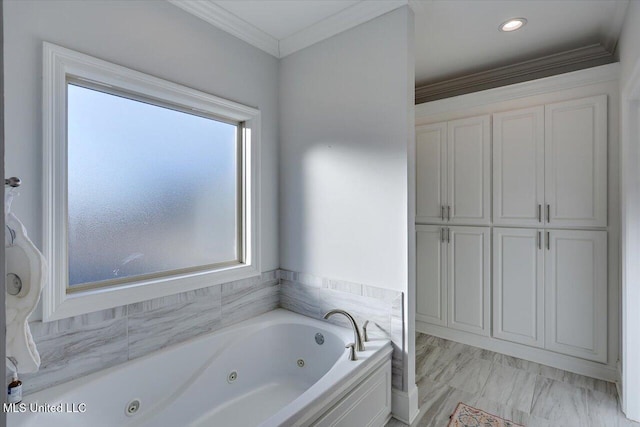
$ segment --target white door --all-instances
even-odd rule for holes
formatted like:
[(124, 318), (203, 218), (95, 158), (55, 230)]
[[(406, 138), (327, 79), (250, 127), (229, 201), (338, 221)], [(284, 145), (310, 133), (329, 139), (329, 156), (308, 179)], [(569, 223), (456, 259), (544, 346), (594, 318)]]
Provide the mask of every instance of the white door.
[(448, 124), (447, 137), (448, 141), (447, 154), (447, 216), (452, 224), (466, 224), (470, 225), (490, 223), (490, 116), (486, 115), (447, 122)]
[(416, 222), (423, 223), (443, 222), (445, 218), (446, 200), (446, 163), (447, 123), (441, 123), (416, 127)]
[(544, 269), (543, 231), (534, 229), (506, 228), (493, 228), (493, 336), (502, 339), (518, 343), (540, 347), (544, 346), (543, 332), (544, 326)]
[(545, 347), (550, 350), (603, 363), (607, 362), (607, 233), (603, 231), (548, 230), (545, 241)]
[(607, 95), (601, 95), (587, 98), (545, 105), (545, 197), (546, 201), (545, 212), (549, 224), (553, 226), (601, 227), (607, 226)]
[(544, 189), (544, 106), (493, 114), (493, 221), (495, 225), (541, 226), (543, 219)]
[(483, 335), (489, 335), (489, 327), (490, 315), (489, 311), (490, 279), (490, 227), (467, 227), (455, 226), (447, 228), (446, 237), (447, 243), (447, 252), (448, 312), (448, 326), (452, 328)]
[(416, 241), (417, 246), (416, 255), (417, 276), (416, 297), (416, 320), (446, 326), (447, 320), (446, 312), (447, 306), (446, 271), (445, 228), (440, 226), (416, 225), (417, 232)]

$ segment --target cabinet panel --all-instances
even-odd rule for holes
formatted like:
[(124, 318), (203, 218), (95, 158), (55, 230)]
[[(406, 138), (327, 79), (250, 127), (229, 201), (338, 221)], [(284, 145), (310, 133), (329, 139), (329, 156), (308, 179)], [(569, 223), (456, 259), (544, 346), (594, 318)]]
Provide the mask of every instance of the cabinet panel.
[(490, 250), (490, 233), (488, 227), (461, 227), (448, 227), (447, 259), (448, 305), (448, 327), (484, 335), (489, 335), (489, 296), (490, 264), (489, 260)]
[(450, 215), (450, 223), (455, 224), (490, 224), (490, 117), (487, 115), (448, 122), (447, 175), (447, 203), (451, 210)]
[(493, 220), (495, 225), (540, 225), (543, 219), (544, 189), (544, 106), (500, 113), (493, 115)]
[(549, 230), (547, 236), (547, 248), (545, 252), (545, 320), (546, 326), (545, 337), (547, 349), (600, 362), (607, 362), (607, 232), (600, 231)]
[(447, 123), (436, 124), (418, 127), (416, 133), (416, 222), (442, 222), (446, 203), (446, 165)]
[(493, 336), (518, 343), (541, 347), (545, 344), (543, 338), (544, 318), (544, 280), (542, 238), (542, 231), (534, 229), (493, 228)]
[(607, 226), (607, 96), (603, 95), (593, 97), (545, 105), (545, 194), (550, 226)]
[(445, 260), (444, 244), (442, 240), (444, 228), (437, 226), (420, 226), (416, 227), (417, 231), (416, 242), (417, 246), (416, 257), (417, 275), (416, 298), (416, 316), (418, 320), (440, 325), (446, 325), (446, 312), (447, 304)]

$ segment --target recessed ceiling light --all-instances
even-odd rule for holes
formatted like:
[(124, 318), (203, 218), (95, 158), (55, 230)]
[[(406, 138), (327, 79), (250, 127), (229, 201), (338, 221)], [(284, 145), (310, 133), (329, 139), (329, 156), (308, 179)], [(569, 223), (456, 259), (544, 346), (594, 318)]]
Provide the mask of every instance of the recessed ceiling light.
[(527, 22), (528, 21), (524, 18), (514, 18), (506, 21), (499, 26), (499, 30), (503, 32), (510, 32), (515, 31), (523, 27)]

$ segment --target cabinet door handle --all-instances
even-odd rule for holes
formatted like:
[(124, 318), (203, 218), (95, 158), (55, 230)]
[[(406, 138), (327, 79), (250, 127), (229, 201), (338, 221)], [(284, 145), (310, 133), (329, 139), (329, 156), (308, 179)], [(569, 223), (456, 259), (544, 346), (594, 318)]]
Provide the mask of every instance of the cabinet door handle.
[(444, 205), (441, 205), (441, 220), (444, 221), (444, 213), (445, 209)]
[(538, 220), (541, 224), (542, 220), (542, 205), (540, 204), (538, 204)]
[(447, 228), (447, 243), (450, 243), (450, 228)]
[(444, 231), (445, 231), (444, 227), (442, 228), (441, 229), (440, 235), (441, 241), (442, 242), (444, 243), (445, 240), (444, 235)]
[(547, 250), (550, 250), (550, 233), (548, 230), (546, 233), (546, 240), (547, 246)]
[(550, 204), (547, 204), (546, 207), (546, 220), (548, 224), (550, 221)]
[(537, 243), (538, 249), (542, 249), (542, 232), (540, 231), (538, 231), (537, 236)]
[(450, 206), (447, 206), (447, 221), (451, 220), (450, 219)]

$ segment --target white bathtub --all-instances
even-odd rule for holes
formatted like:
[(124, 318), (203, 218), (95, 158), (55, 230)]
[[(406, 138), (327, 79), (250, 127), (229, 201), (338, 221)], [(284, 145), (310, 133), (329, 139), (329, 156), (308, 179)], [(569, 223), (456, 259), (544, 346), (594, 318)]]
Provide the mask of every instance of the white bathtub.
[[(135, 427), (218, 426), (231, 427), (309, 425), (325, 414), (373, 372), (390, 363), (391, 346), (388, 340), (373, 340), (366, 343), (368, 350), (358, 353), (359, 361), (350, 361), (345, 345), (353, 341), (353, 330), (344, 328), (279, 309), (238, 324), (103, 371), (28, 396), (23, 400), (27, 411), (8, 413), (8, 427), (73, 427), (128, 426)], [(34, 404), (47, 405), (64, 412), (30, 412)], [(126, 413), (127, 405), (134, 400), (140, 401), (139, 409), (131, 416)], [(318, 344), (314, 338), (318, 332), (324, 337), (324, 344)], [(370, 408), (378, 408), (380, 404), (372, 401)]]

